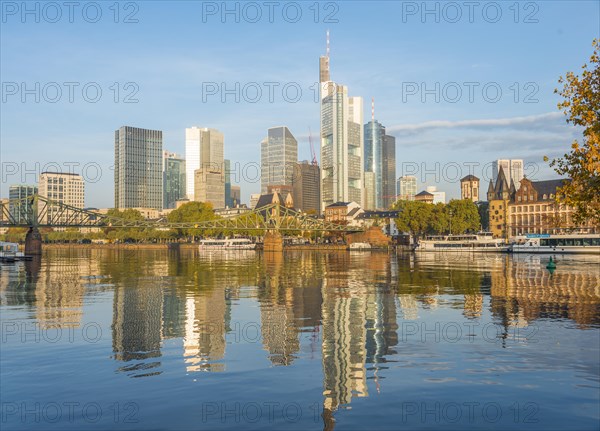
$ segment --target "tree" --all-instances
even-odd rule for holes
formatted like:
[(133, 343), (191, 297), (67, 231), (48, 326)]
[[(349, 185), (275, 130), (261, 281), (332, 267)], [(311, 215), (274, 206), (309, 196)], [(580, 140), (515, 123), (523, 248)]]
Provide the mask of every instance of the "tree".
[(415, 237), (421, 236), (427, 231), (430, 224), (430, 219), (433, 209), (433, 205), (418, 201), (410, 201), (400, 200), (393, 205), (393, 209), (400, 211), (396, 223), (398, 230), (404, 232), (410, 232)]
[(446, 204), (444, 210), (448, 217), (449, 230), (451, 225), (451, 233), (456, 234), (460, 234), (466, 231), (477, 231), (481, 228), (479, 212), (476, 204), (470, 200), (466, 199), (459, 200), (455, 199)]
[[(580, 144), (576, 139), (571, 146), (571, 151), (558, 158), (551, 160), (550, 165), (560, 176), (568, 176), (572, 181), (566, 183), (557, 191), (556, 198), (557, 202), (575, 207), (574, 222), (579, 223), (589, 221), (596, 226), (600, 226), (600, 69), (599, 56), (600, 40), (594, 39), (593, 44), (594, 51), (590, 59), (590, 65), (583, 65), (581, 77), (569, 71), (565, 77), (559, 77), (559, 83), (564, 85), (563, 90), (554, 89), (564, 100), (558, 104), (558, 108), (565, 113), (567, 123), (583, 128), (583, 140)], [(546, 156), (544, 160), (549, 161)]]
[[(168, 222), (173, 223), (201, 223), (207, 221), (218, 219), (218, 216), (214, 214), (212, 204), (208, 203), (192, 201), (183, 205), (169, 213), (167, 217)], [(189, 229), (178, 229), (178, 233), (193, 236), (210, 235), (215, 232), (191, 228)]]

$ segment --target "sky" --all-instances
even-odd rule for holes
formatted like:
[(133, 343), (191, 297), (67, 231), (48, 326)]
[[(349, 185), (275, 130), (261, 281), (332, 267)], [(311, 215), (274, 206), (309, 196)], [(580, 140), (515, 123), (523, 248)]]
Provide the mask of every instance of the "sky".
[(86, 207), (114, 207), (114, 131), (123, 125), (163, 130), (163, 148), (184, 155), (186, 126), (214, 127), (224, 133), (225, 155), (233, 164), (232, 182), (241, 186), (243, 203), (260, 190), (257, 168), (260, 158), (260, 143), (271, 126), (287, 125), (298, 140), (299, 160), (311, 160), (309, 133), (312, 137), (319, 159), (319, 105), (315, 95), (319, 56), (326, 54), (326, 31), (330, 32), (331, 79), (348, 87), (349, 95), (364, 97), (364, 122), (371, 118), (371, 98), (375, 99), (375, 116), (396, 139), (397, 175), (416, 174), (420, 190), (431, 184), (446, 192), (448, 198), (460, 198), (459, 179), (472, 172), (482, 179), (484, 193), (491, 174), (491, 161), (501, 158), (524, 159), (526, 176), (538, 181), (557, 177), (542, 158), (563, 155), (582, 132), (567, 124), (558, 107), (558, 79), (569, 71), (579, 72), (592, 53), (592, 39), (600, 37), (600, 10), (599, 1), (417, 2), (372, 1), (306, 2), (203, 2), (195, 1), (77, 2), (1, 2), (2, 16), (0, 27), (0, 75), (2, 86), (0, 121), (1, 197), (7, 197), (9, 184), (35, 183), (41, 170), (58, 170), (80, 172), (86, 181)]

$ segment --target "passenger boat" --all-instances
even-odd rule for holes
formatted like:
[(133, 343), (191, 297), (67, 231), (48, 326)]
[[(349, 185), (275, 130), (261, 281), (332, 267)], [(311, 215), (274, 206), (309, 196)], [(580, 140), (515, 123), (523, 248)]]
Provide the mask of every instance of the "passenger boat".
[(253, 250), (256, 248), (256, 244), (251, 242), (249, 239), (241, 238), (234, 238), (230, 239), (213, 239), (201, 240), (199, 246), (199, 251), (212, 250)]
[(349, 245), (348, 249), (351, 251), (364, 251), (371, 250), (372, 246), (368, 243), (362, 242), (354, 242)]
[(24, 253), (19, 251), (19, 247), (17, 243), (13, 243), (0, 241), (0, 261), (7, 262), (13, 262), (16, 260), (26, 259)]
[(547, 234), (531, 234), (525, 236), (525, 240), (522, 240), (511, 245), (510, 251), (514, 253), (573, 253), (600, 254), (600, 234), (559, 234), (555, 235)]
[(482, 232), (475, 234), (448, 235), (436, 236), (430, 236), (418, 241), (414, 251), (433, 251), (456, 252), (503, 252), (508, 251), (509, 246), (505, 243), (503, 239), (495, 239), (491, 232)]

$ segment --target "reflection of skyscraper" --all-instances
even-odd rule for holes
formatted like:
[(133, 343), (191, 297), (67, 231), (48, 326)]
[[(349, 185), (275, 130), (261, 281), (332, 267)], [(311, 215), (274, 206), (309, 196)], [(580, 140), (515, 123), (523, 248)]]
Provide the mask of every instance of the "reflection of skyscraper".
[(186, 303), (185, 316), (184, 359), (188, 372), (203, 371), (224, 371), (224, 362), (218, 362), (223, 359), (225, 354), (225, 335), (229, 326), (229, 313), (230, 303), (226, 298), (224, 290), (216, 288), (211, 291), (198, 294), (187, 298)]
[[(367, 389), (365, 364), (366, 354), (365, 346), (366, 338), (366, 299), (363, 285), (360, 281), (352, 280), (345, 271), (339, 274), (332, 274), (324, 280), (323, 288), (322, 325), (322, 355), (324, 379), (324, 410), (330, 412), (334, 411), (341, 405), (350, 403), (353, 396), (363, 397), (368, 395)], [(337, 289), (343, 288), (345, 293), (341, 295)]]
[(120, 284), (115, 287), (114, 294), (112, 335), (113, 337), (113, 348), (115, 359), (123, 361), (138, 360), (161, 357), (162, 321), (163, 299), (161, 285), (155, 282), (142, 285), (133, 284), (124, 285)]

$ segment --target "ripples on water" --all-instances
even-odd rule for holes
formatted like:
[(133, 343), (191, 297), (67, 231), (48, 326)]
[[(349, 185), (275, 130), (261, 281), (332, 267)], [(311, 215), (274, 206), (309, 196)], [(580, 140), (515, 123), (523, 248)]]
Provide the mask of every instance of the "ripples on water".
[(43, 259), (0, 266), (0, 309), (2, 318), (1, 377), (2, 429), (230, 429), (400, 429), (476, 429), (501, 427), (511, 429), (597, 429), (599, 424), (600, 358), (600, 271), (597, 257), (557, 257), (558, 269), (551, 275), (545, 268), (547, 256), (487, 256), (426, 254), (394, 256), (383, 253), (361, 252), (261, 254), (254, 252), (200, 254), (196, 251), (113, 250), (91, 249), (46, 250)]

